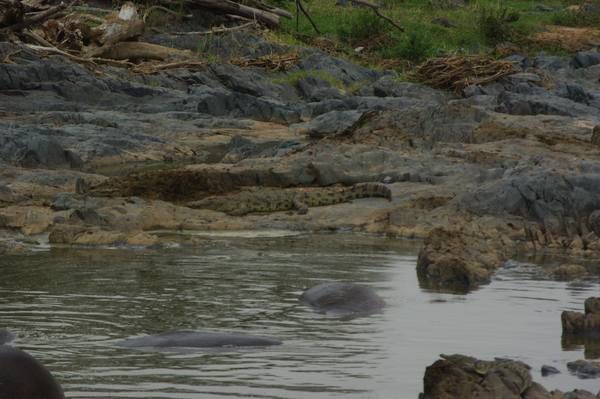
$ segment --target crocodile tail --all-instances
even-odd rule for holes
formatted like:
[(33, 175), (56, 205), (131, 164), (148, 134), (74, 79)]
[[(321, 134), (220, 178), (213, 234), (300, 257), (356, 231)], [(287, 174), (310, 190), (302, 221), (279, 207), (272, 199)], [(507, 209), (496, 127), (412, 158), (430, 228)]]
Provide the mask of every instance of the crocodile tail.
[(381, 183), (370, 182), (368, 183), (359, 183), (352, 186), (351, 190), (356, 196), (356, 198), (375, 197), (379, 197), (384, 198), (391, 202), (392, 198), (392, 194), (390, 189), (385, 185)]

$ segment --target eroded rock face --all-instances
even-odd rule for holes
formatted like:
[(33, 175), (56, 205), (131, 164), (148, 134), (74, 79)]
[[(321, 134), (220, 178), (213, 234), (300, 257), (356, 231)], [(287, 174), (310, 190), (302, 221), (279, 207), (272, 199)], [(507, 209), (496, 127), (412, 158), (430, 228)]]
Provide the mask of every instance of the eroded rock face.
[(187, 331), (175, 331), (165, 333), (137, 338), (131, 338), (115, 343), (116, 346), (127, 348), (208, 348), (231, 347), (254, 347), (279, 345), (283, 342), (274, 338), (242, 334)]
[(426, 369), (424, 379), (424, 392), (423, 399), (439, 399), (494, 398), (513, 399), (526, 397), (526, 392), (532, 388), (534, 384), (531, 377), (528, 366), (524, 363), (511, 360), (500, 359), (492, 361), (482, 361), (471, 357), (460, 355), (452, 355), (448, 356), (442, 355), (442, 359), (437, 361)]
[(502, 265), (506, 259), (500, 245), (492, 240), (487, 240), (483, 237), (460, 230), (438, 228), (431, 231), (425, 240), (417, 261), (417, 271), (420, 283), (427, 287), (442, 288), (459, 291), (467, 291), (489, 281), (490, 277), (494, 270)]
[(371, 314), (381, 311), (385, 305), (385, 301), (376, 294), (373, 290), (368, 287), (349, 283), (334, 282), (321, 284), (307, 290), (301, 295), (300, 300), (304, 303), (309, 305), (319, 312), (341, 316), (355, 316)]
[(600, 338), (600, 298), (595, 297), (591, 297), (585, 300), (585, 313), (570, 311), (565, 311), (561, 314), (561, 318), (563, 335), (587, 336), (591, 337)]
[(17, 399), (64, 399), (64, 395), (62, 389), (47, 369), (30, 355), (18, 349), (6, 346), (0, 346), (0, 396), (4, 398)]

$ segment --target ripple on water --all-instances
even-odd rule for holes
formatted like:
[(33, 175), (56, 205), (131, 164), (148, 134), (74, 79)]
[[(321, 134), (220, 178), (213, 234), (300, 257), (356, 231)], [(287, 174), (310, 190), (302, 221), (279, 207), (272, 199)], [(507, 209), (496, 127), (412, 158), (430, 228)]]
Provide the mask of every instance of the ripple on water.
[[(532, 364), (534, 378), (550, 388), (595, 390), (597, 382), (578, 380), (566, 372), (566, 362), (583, 357), (583, 344), (560, 347), (560, 312), (565, 309), (582, 310), (583, 300), (599, 290), (598, 282), (566, 283), (549, 280), (537, 265), (514, 262), (498, 273), (490, 285), (468, 295), (443, 294), (420, 289), (416, 278), (414, 249), (396, 240), (357, 235), (283, 236), (268, 235), (248, 237), (241, 235), (234, 237), (211, 237), (207, 246), (195, 249), (139, 250), (93, 250), (62, 249), (0, 258), (0, 325), (18, 334), (16, 343), (41, 359), (63, 383), (69, 398), (192, 398), (207, 397), (314, 398), (417, 397), (425, 367), (437, 359), (438, 353), (463, 353), (485, 358), (509, 356)], [(240, 332), (279, 337), (285, 344), (267, 348), (152, 352), (117, 348), (112, 344), (119, 339), (175, 329)], [(356, 281), (374, 288), (389, 303), (382, 314), (353, 319), (342, 319), (315, 313), (297, 301), (302, 290), (325, 281)], [(563, 374), (541, 379), (538, 371), (543, 363), (560, 368)]]

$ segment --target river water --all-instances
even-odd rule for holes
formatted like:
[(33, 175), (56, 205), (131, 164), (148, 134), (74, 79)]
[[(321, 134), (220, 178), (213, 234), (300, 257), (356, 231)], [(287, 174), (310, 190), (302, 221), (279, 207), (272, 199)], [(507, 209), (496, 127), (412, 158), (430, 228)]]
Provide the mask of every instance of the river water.
[[(378, 398), (416, 398), (421, 389), (425, 367), (435, 361), (439, 353), (462, 353), (488, 359), (498, 356), (519, 359), (531, 365), (534, 379), (549, 388), (599, 390), (600, 380), (579, 380), (566, 371), (566, 362), (584, 357), (583, 346), (561, 344), (560, 311), (582, 310), (585, 297), (600, 293), (598, 280), (573, 283), (556, 282), (546, 277), (541, 267), (531, 264), (514, 262), (497, 273), (490, 285), (467, 295), (436, 293), (419, 287), (415, 269), (417, 246), (400, 240), (350, 234), (314, 235), (231, 235), (201, 238), (195, 248), (149, 249), (52, 249), (39, 247), (36, 251), (0, 257), (0, 324), (19, 335), (15, 345), (27, 350), (49, 367), (64, 387), (68, 398)], [(161, 352), (129, 350), (115, 347), (113, 342), (126, 337), (184, 328), (211, 331), (240, 332), (271, 336), (284, 340), (284, 345), (262, 349), (237, 349)], [(348, 320), (317, 314), (297, 301), (302, 290), (323, 281), (353, 281), (371, 286), (389, 303), (382, 314)], [(557, 376), (542, 378), (539, 371), (542, 364), (554, 365), (563, 372)], [(594, 357), (594, 348), (587, 346), (587, 357)]]

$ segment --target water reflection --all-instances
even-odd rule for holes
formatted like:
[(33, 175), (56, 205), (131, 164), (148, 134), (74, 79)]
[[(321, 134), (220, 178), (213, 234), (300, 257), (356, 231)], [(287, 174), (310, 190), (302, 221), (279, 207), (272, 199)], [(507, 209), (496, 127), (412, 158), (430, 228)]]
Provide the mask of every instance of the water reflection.
[[(60, 249), (0, 258), (0, 325), (18, 334), (17, 345), (29, 350), (46, 364), (63, 383), (69, 398), (184, 398), (217, 397), (314, 398), (417, 397), (425, 368), (441, 353), (463, 353), (482, 357), (513, 356), (532, 365), (535, 373), (542, 364), (552, 364), (565, 372), (544, 380), (538, 375), (533, 376), (550, 388), (594, 390), (593, 382), (579, 381), (564, 371), (566, 362), (583, 357), (583, 347), (565, 343), (565, 351), (561, 350), (560, 311), (582, 309), (583, 300), (599, 289), (596, 281), (576, 286), (547, 279), (534, 264), (518, 263), (500, 271), (489, 285), (466, 296), (420, 289), (415, 271), (416, 247), (398, 240), (356, 235), (283, 236), (279, 237), (208, 237), (195, 241), (198, 247), (160, 250), (88, 250)], [(174, 329), (241, 332), (282, 338), (283, 346), (245, 350), (205, 350), (190, 352), (143, 352), (114, 347), (115, 340)], [(371, 286), (389, 303), (383, 314), (348, 320), (318, 314), (300, 304), (297, 298), (305, 288), (327, 281), (353, 281)]]

